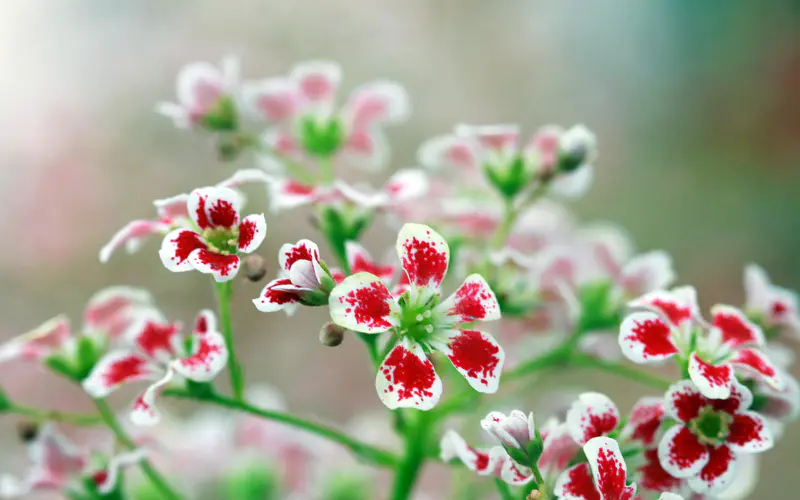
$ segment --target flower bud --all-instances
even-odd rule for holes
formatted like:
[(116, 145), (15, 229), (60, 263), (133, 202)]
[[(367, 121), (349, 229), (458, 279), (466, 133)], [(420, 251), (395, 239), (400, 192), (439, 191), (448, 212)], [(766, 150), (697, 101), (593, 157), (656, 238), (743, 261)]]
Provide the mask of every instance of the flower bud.
[(250, 282), (257, 282), (263, 279), (267, 272), (267, 265), (265, 259), (259, 255), (255, 254), (251, 254), (244, 258), (243, 260), (245, 275)]
[(332, 347), (340, 345), (343, 341), (346, 330), (343, 328), (333, 323), (329, 322), (322, 327), (320, 331), (319, 338), (321, 343), (326, 346)]
[(514, 410), (507, 416), (499, 412), (490, 412), (481, 422), (482, 428), (497, 438), (514, 461), (525, 466), (535, 464), (542, 452), (542, 440), (535, 428), (533, 414), (526, 415), (518, 410)]
[(17, 433), (21, 441), (25, 443), (29, 443), (33, 441), (38, 437), (39, 433), (39, 426), (35, 422), (27, 421), (23, 421), (18, 424), (17, 429)]
[(558, 169), (563, 172), (571, 172), (576, 170), (583, 165), (590, 163), (595, 159), (597, 152), (597, 146), (596, 135), (583, 125), (576, 125), (565, 132), (561, 137), (559, 143), (559, 154)]

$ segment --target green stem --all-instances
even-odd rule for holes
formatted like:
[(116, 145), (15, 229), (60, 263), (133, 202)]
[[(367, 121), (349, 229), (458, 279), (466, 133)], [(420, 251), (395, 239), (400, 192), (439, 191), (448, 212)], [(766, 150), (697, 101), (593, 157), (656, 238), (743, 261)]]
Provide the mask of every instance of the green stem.
[(505, 198), (503, 218), (494, 235), (491, 242), (491, 247), (497, 250), (502, 248), (506, 243), (519, 213), (518, 209), (515, 207), (512, 199)]
[(389, 499), (394, 500), (407, 500), (412, 494), (418, 476), (426, 457), (426, 446), (429, 437), (431, 420), (428, 412), (417, 411), (416, 420), (406, 419), (404, 439), (405, 439), (405, 452), (403, 460), (397, 465), (392, 493)]
[(218, 310), (222, 332), (225, 340), (228, 351), (228, 366), (234, 398), (238, 401), (244, 401), (244, 381), (242, 368), (236, 356), (236, 353), (231, 320), (231, 314), (230, 309), (232, 293), (231, 281), (219, 283), (215, 283), (218, 303)]
[(613, 362), (605, 361), (577, 352), (570, 355), (570, 363), (577, 367), (592, 368), (614, 374), (649, 386), (659, 390), (666, 390), (671, 386), (671, 381), (637, 368)]
[(495, 478), (494, 481), (498, 493), (501, 500), (514, 500), (514, 496), (511, 490), (507, 484), (503, 480), (499, 478)]
[(333, 163), (331, 157), (324, 157), (319, 159), (318, 163), (321, 183), (325, 186), (329, 186), (333, 184), (334, 180)]
[[(118, 442), (126, 448), (130, 450), (137, 449), (136, 445), (118, 422), (113, 411), (105, 400), (101, 399), (95, 399), (94, 402), (104, 422), (111, 430), (114, 434)], [(152, 465), (145, 457), (140, 463), (140, 467), (145, 475), (160, 492), (163, 498), (171, 500), (180, 500), (181, 496), (174, 491), (165, 479)]]
[(44, 410), (18, 405), (14, 405), (3, 411), (9, 413), (23, 416), (36, 421), (44, 421), (49, 420), (83, 426), (91, 426), (100, 425), (104, 423), (103, 417), (96, 415), (89, 415), (75, 414), (52, 410)]
[(340, 444), (349, 449), (360, 458), (377, 465), (385, 467), (394, 467), (398, 459), (390, 452), (368, 445), (348, 436), (340, 431), (328, 426), (310, 421), (287, 413), (259, 408), (247, 403), (215, 394), (208, 394), (200, 397), (178, 389), (168, 389), (162, 394), (173, 397), (208, 402), (224, 407), (240, 411), (289, 425), (318, 435)]

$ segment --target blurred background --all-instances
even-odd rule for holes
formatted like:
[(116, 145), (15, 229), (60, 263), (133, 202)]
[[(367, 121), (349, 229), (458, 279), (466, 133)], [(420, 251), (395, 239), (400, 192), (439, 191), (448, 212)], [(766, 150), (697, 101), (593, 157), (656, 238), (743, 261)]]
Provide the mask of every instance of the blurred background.
[[(214, 145), (206, 136), (175, 130), (170, 121), (152, 112), (156, 101), (174, 99), (174, 78), (182, 64), (196, 60), (218, 61), (226, 54), (240, 55), (247, 79), (283, 74), (297, 61), (314, 58), (339, 60), (343, 67), (345, 92), (367, 80), (386, 77), (405, 84), (415, 109), (410, 123), (390, 129), (393, 168), (415, 165), (417, 146), (426, 138), (449, 131), (454, 123), (519, 122), (526, 135), (544, 123), (586, 123), (600, 138), (597, 180), (589, 194), (572, 208), (587, 220), (613, 220), (628, 228), (642, 250), (664, 248), (673, 255), (680, 282), (698, 286), (703, 308), (717, 302), (743, 303), (742, 267), (752, 261), (763, 265), (777, 284), (800, 289), (800, 4), (791, 0), (768, 2), (637, 2), (425, 0), (370, 2), (365, 0), (193, 2), (31, 0), (0, 5), (0, 232), (8, 237), (0, 254), (0, 340), (16, 335), (63, 311), (79, 326), (83, 304), (95, 290), (113, 283), (149, 287), (168, 316), (189, 322), (196, 310), (214, 303), (209, 278), (198, 273), (170, 274), (159, 262), (156, 240), (133, 257), (119, 253), (101, 268), (97, 250), (127, 221), (152, 216), (151, 201), (225, 179), (236, 167), (216, 161)], [(291, 409), (342, 422), (354, 416), (354, 409), (381, 410), (362, 345), (350, 338), (337, 350), (321, 346), (316, 337), (325, 312), (305, 310), (290, 322), (282, 314), (262, 315), (250, 303), (263, 284), (236, 281), (235, 326), (250, 381), (273, 384), (285, 394)], [(89, 408), (81, 393), (26, 364), (1, 367), (0, 382), (15, 399), (28, 404), (69, 409)], [(794, 470), (800, 455), (800, 426), (791, 426), (775, 450), (762, 456), (762, 479), (753, 498), (796, 499)], [(261, 250), (275, 273), (275, 255), (281, 243), (317, 236), (303, 211), (269, 217), (269, 235)], [(0, 470), (22, 470), (13, 417), (0, 419)], [(642, 389), (594, 376), (590, 387), (608, 391), (626, 409)], [(383, 224), (376, 224), (367, 236), (368, 247), (378, 256), (395, 240)], [(263, 192), (253, 190), (248, 209), (266, 210)], [(124, 391), (115, 401), (127, 406), (131, 395)], [(377, 185), (389, 174), (367, 178)], [(253, 166), (248, 157), (235, 166)]]

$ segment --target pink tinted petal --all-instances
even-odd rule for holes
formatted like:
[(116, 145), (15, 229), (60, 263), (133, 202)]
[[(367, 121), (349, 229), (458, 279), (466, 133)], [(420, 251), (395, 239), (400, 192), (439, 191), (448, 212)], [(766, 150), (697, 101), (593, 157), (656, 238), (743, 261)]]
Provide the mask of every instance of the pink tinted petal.
[(354, 90), (350, 96), (343, 112), (347, 118), (350, 128), (356, 130), (361, 130), (388, 123), (394, 123), (406, 120), (410, 112), (410, 107), (408, 95), (404, 88), (395, 82), (383, 81), (367, 83)]
[(438, 289), (447, 271), (450, 256), (449, 247), (444, 238), (428, 226), (419, 224), (406, 223), (399, 232), (396, 246), (401, 263), (411, 283), (418, 286), (434, 289)]
[(152, 426), (160, 422), (161, 414), (155, 405), (156, 399), (166, 386), (172, 380), (174, 373), (170, 367), (162, 378), (151, 385), (141, 394), (134, 400), (131, 410), (130, 419), (133, 424), (137, 426)]
[[(233, 175), (217, 184), (218, 187), (234, 188), (238, 188), (251, 183), (257, 183), (268, 184), (276, 180), (267, 170), (268, 166), (278, 162), (270, 157), (259, 158), (259, 162), (262, 168), (253, 168), (237, 170)], [(274, 167), (270, 172), (276, 168)]]
[(665, 407), (663, 398), (645, 397), (639, 400), (634, 406), (626, 423), (622, 431), (622, 436), (629, 436), (629, 438), (640, 442), (648, 446), (653, 444), (657, 433), (665, 414)]
[(238, 247), (239, 251), (245, 253), (250, 253), (254, 251), (260, 246), (264, 239), (267, 231), (267, 225), (264, 214), (252, 214), (243, 219), (239, 226)]
[(425, 195), (429, 187), (428, 175), (418, 169), (403, 169), (396, 172), (392, 176), (383, 187), (383, 189), (393, 203), (402, 203), (417, 199)]
[(470, 447), (459, 434), (453, 430), (447, 430), (440, 441), (440, 457), (443, 462), (448, 462), (457, 457), (468, 469), (481, 475), (489, 475), (494, 473), (499, 467), (505, 453), (499, 453), (503, 449), (498, 447), (488, 450), (480, 450)]
[(588, 392), (580, 395), (578, 399), (572, 405), (567, 414), (566, 421), (573, 439), (580, 445), (584, 445), (592, 438), (606, 435), (616, 429), (620, 420), (619, 412), (615, 404), (605, 395), (595, 392)]
[(172, 365), (177, 373), (190, 380), (197, 382), (209, 382), (215, 378), (219, 372), (225, 368), (227, 362), (228, 354), (224, 338), (218, 331), (208, 331), (201, 335), (194, 335), (192, 353), (189, 357), (177, 360)]
[(117, 232), (105, 246), (100, 250), (99, 259), (101, 263), (106, 263), (114, 252), (123, 246), (125, 246), (128, 253), (132, 253), (139, 249), (147, 238), (154, 235), (162, 235), (168, 233), (171, 227), (169, 224), (160, 221), (142, 220), (136, 220), (129, 223)]
[(150, 358), (166, 362), (173, 358), (182, 350), (180, 333), (182, 328), (181, 323), (170, 323), (145, 317), (133, 324), (126, 335), (133, 346), (140, 352)]
[(224, 82), (222, 73), (218, 68), (207, 62), (193, 62), (182, 67), (177, 77), (177, 94), (179, 103), (188, 110), (193, 121), (203, 116), (209, 109), (215, 105), (223, 93)]
[(326, 61), (307, 61), (297, 65), (291, 70), (290, 78), (298, 87), (302, 98), (312, 103), (319, 104), (331, 104), (334, 98), (341, 80), (341, 69), (337, 63)]
[(270, 78), (248, 85), (243, 89), (245, 101), (258, 115), (269, 122), (276, 123), (288, 120), (294, 117), (298, 110), (299, 104), (298, 88), (294, 82), (285, 78)]
[(655, 313), (649, 312), (634, 312), (625, 318), (620, 327), (619, 344), (623, 354), (632, 361), (639, 363), (645, 363), (658, 362), (669, 358), (680, 352), (674, 341), (672, 327)]
[(457, 324), (478, 321), (490, 321), (500, 319), (500, 306), (494, 293), (483, 277), (478, 274), (472, 274), (466, 278), (463, 284), (449, 297), (435, 308), (445, 313), (450, 321)]
[(686, 478), (694, 476), (700, 472), (710, 460), (710, 450), (698, 440), (687, 427), (679, 424), (669, 429), (664, 435), (659, 443), (658, 450), (659, 461), (662, 467), (672, 476), (678, 478)]
[(581, 463), (570, 468), (563, 472), (558, 478), (555, 485), (554, 490), (555, 495), (561, 500), (602, 500), (591, 475), (590, 465), (587, 463)]
[(378, 370), (376, 378), (376, 389), (381, 400), (389, 409), (404, 408), (415, 408), (421, 410), (429, 410), (435, 406), (441, 396), (442, 390), (441, 380), (419, 344), (404, 338), (402, 342), (394, 347), (382, 362)]
[(469, 171), (479, 169), (480, 162), (475, 142), (468, 139), (451, 135), (446, 135), (427, 140), (420, 148), (418, 154), (418, 161), (424, 167), (432, 169), (442, 168)]
[(519, 126), (511, 124), (503, 124), (475, 126), (462, 124), (456, 127), (456, 135), (463, 137), (467, 137), (474, 138), (480, 145), (484, 149), (498, 153), (505, 154), (515, 149), (519, 133)]
[(741, 413), (735, 414), (729, 428), (729, 434), (726, 440), (726, 444), (736, 453), (756, 453), (765, 451), (772, 448), (773, 444), (773, 437), (765, 420), (759, 415), (753, 412), (748, 411)]
[(257, 309), (262, 312), (274, 312), (296, 304), (299, 300), (299, 294), (300, 290), (293, 290), (294, 286), (288, 278), (280, 278), (268, 283), (261, 292), (259, 297), (252, 300)]
[[(650, 448), (645, 450), (642, 455), (645, 462), (636, 468), (639, 486), (643, 489), (654, 491), (666, 491), (679, 489), (683, 480), (674, 477), (664, 470), (659, 461), (657, 448)], [(682, 498), (677, 499), (682, 500)]]
[(707, 401), (716, 409), (733, 415), (749, 408), (753, 401), (753, 394), (747, 387), (743, 385), (734, 378), (731, 388), (730, 396), (726, 399), (718, 399)]
[(315, 290), (319, 287), (320, 283), (316, 273), (314, 264), (310, 261), (304, 260), (294, 262), (288, 274), (293, 285), (300, 288), (305, 291)]
[(189, 259), (190, 256), (195, 250), (208, 248), (206, 244), (199, 234), (191, 230), (185, 229), (177, 229), (165, 235), (159, 254), (162, 262), (167, 269), (174, 272), (182, 272), (194, 269)]
[(529, 442), (535, 439), (535, 427), (532, 412), (528, 415), (518, 410), (513, 410), (509, 416), (504, 415), (503, 413), (494, 411), (489, 413), (481, 421), (481, 427), (500, 441), (505, 446), (516, 448), (525, 448)]
[(104, 356), (96, 365), (82, 384), (85, 391), (93, 398), (103, 398), (118, 388), (120, 385), (145, 380), (151, 380), (155, 377), (161, 376), (162, 370), (150, 360), (142, 355), (126, 351), (112, 351)]
[(479, 392), (491, 394), (497, 391), (505, 358), (505, 354), (502, 348), (492, 336), (487, 333), (475, 330), (453, 330), (448, 333), (448, 342), (437, 348), (446, 355), (453, 365), (465, 378), (472, 388)]
[(15, 359), (24, 359), (34, 361), (38, 361), (61, 349), (71, 336), (69, 322), (66, 316), (60, 315), (49, 320), (33, 330), (10, 340), (4, 344), (0, 344), (0, 364)]
[[(290, 133), (280, 128), (274, 128), (266, 131), (261, 135), (261, 140), (271, 153), (278, 157), (286, 158), (294, 160), (298, 160), (303, 158), (303, 152), (302, 147), (294, 136)], [(281, 173), (282, 169), (274, 173)]]
[(697, 417), (701, 409), (710, 402), (703, 396), (697, 386), (691, 380), (683, 380), (672, 384), (665, 395), (665, 411), (668, 416), (685, 423)]
[(376, 276), (386, 283), (390, 282), (397, 273), (397, 268), (392, 265), (381, 265), (375, 262), (367, 251), (359, 243), (352, 241), (347, 241), (345, 245), (346, 255), (347, 261), (352, 273), (368, 272)]
[(627, 262), (623, 267), (618, 281), (629, 297), (634, 297), (670, 286), (674, 281), (676, 277), (673, 267), (671, 257), (665, 251), (659, 250), (638, 255)]
[(559, 140), (564, 131), (562, 127), (554, 125), (546, 125), (537, 130), (523, 150), (523, 155), (531, 161), (535, 161), (539, 168), (544, 172), (552, 172), (557, 165), (559, 150)]
[(313, 203), (320, 198), (320, 193), (319, 189), (313, 186), (305, 185), (290, 179), (279, 179), (269, 184), (270, 204), (270, 209), (274, 212), (290, 209)]
[(378, 333), (383, 332), (398, 324), (398, 320), (393, 313), (397, 308), (395, 301), (385, 284), (378, 277), (366, 272), (350, 275), (334, 288), (329, 297), (329, 306), (331, 318), (337, 325), (360, 333)]
[(382, 131), (375, 129), (357, 129), (350, 132), (342, 148), (342, 153), (343, 159), (357, 167), (367, 169), (372, 169), (379, 168), (385, 165), (388, 159), (389, 149), (386, 139)]
[(216, 253), (206, 249), (198, 249), (191, 254), (189, 259), (193, 267), (200, 272), (206, 274), (212, 274), (216, 282), (223, 282), (231, 280), (237, 275), (240, 265), (240, 258), (236, 255), (227, 255)]
[(734, 377), (733, 367), (729, 364), (713, 365), (702, 360), (696, 352), (691, 354), (689, 364), (689, 373), (691, 380), (695, 383), (702, 394), (707, 397), (713, 399), (725, 399), (729, 397)]
[(718, 329), (721, 333), (723, 341), (732, 347), (736, 347), (746, 345), (756, 345), (760, 346), (765, 344), (763, 333), (759, 327), (747, 319), (743, 312), (735, 307), (723, 305), (717, 305), (712, 308), (712, 319), (713, 327)]
[(45, 476), (61, 481), (67, 482), (72, 476), (80, 473), (87, 463), (88, 457), (63, 435), (57, 429), (53, 424), (48, 424), (42, 430), (36, 441), (31, 444), (29, 451), (30, 457), (37, 471), (36, 475), (41, 478)]
[(696, 293), (692, 287), (680, 287), (669, 292), (661, 291), (652, 292), (628, 303), (632, 307), (642, 307), (650, 309), (658, 313), (674, 325), (679, 327), (691, 322), (693, 317), (698, 314), (698, 308), (696, 300)]
[(756, 376), (764, 381), (775, 389), (780, 390), (785, 387), (785, 381), (783, 375), (765, 354), (755, 349), (745, 348), (736, 351), (730, 361), (737, 369)]
[(174, 222), (181, 219), (190, 219), (187, 205), (189, 198), (188, 194), (183, 193), (167, 198), (152, 201), (159, 217), (163, 221), (169, 221)]
[(616, 440), (604, 436), (593, 438), (586, 443), (583, 448), (590, 465), (600, 497), (604, 500), (621, 500), (633, 496), (627, 491), (626, 482), (626, 464)]
[(121, 453), (111, 458), (108, 463), (107, 467), (91, 474), (99, 493), (103, 494), (107, 494), (114, 490), (118, 482), (119, 476), (122, 469), (137, 464), (143, 460), (147, 454), (144, 449), (139, 449), (128, 452)]
[(688, 484), (691, 489), (697, 493), (706, 494), (710, 494), (723, 491), (728, 487), (733, 480), (736, 469), (736, 456), (729, 447), (723, 445), (716, 448), (709, 447), (710, 455), (708, 462), (698, 475), (689, 479)]
[(279, 264), (286, 272), (290, 271), (293, 264), (298, 261), (319, 261), (319, 250), (317, 245), (313, 242), (304, 238), (295, 244), (284, 244), (279, 251)]
[[(204, 204), (207, 220), (211, 227), (218, 228), (232, 229), (239, 225), (240, 219), (240, 212), (243, 201), (240, 193), (230, 188), (222, 187), (214, 187), (201, 190), (206, 196)], [(189, 196), (194, 197), (194, 192)]]
[(124, 286), (112, 286), (95, 293), (89, 300), (84, 311), (84, 320), (83, 327), (84, 333), (99, 334), (105, 334), (113, 337), (117, 337), (127, 330), (138, 313), (152, 312), (157, 314), (154, 309), (152, 296), (146, 290), (142, 289)]
[(539, 459), (538, 464), (540, 468), (546, 469), (552, 471), (564, 470), (580, 449), (579, 445), (575, 441), (572, 437), (566, 424), (556, 424), (556, 425), (546, 433), (542, 432), (544, 448), (543, 452)]
[(193, 190), (190, 194), (187, 203), (187, 210), (191, 219), (201, 231), (211, 228), (212, 226), (207, 213), (208, 204), (208, 199), (214, 191), (214, 187), (206, 187)]

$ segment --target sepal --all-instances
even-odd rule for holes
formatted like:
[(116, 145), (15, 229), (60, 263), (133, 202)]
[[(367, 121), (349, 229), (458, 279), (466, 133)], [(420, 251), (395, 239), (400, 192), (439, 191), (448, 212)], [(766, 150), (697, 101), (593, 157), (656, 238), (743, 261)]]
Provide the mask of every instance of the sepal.
[(316, 117), (312, 116), (306, 116), (299, 122), (299, 136), (303, 149), (312, 156), (323, 158), (330, 158), (340, 149), (344, 142), (345, 138), (345, 131), (341, 123), (337, 119), (329, 120), (320, 120)]

